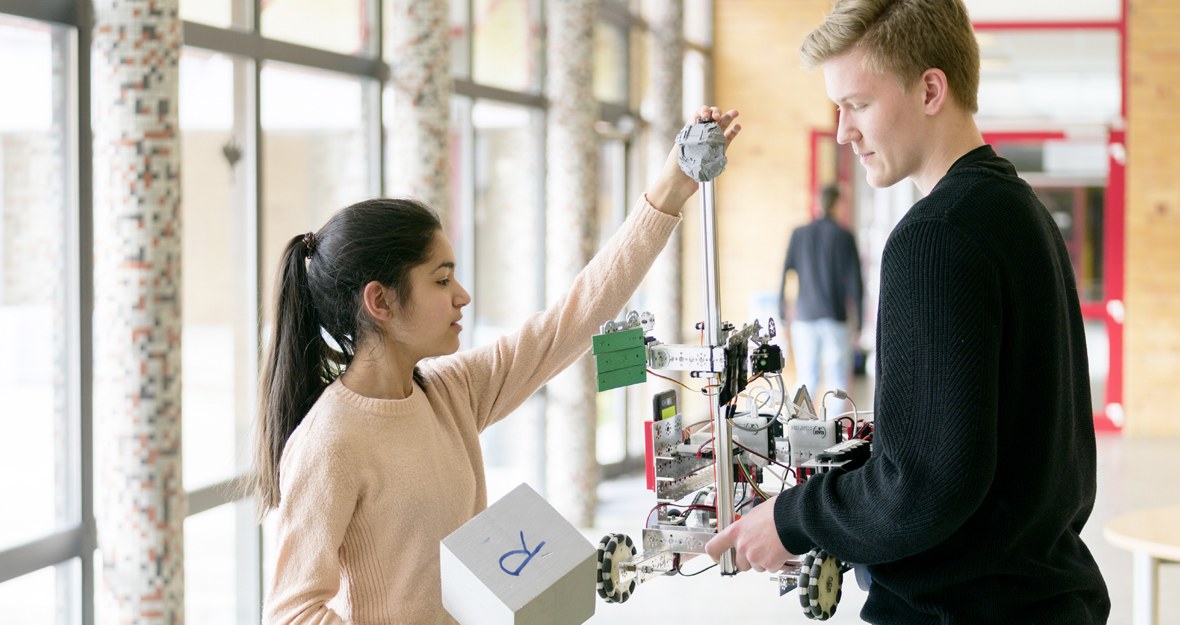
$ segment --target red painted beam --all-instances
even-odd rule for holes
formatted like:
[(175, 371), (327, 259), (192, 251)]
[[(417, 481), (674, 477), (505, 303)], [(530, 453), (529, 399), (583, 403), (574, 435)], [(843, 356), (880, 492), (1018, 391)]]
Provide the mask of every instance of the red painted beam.
[(1064, 132), (1056, 131), (1031, 131), (1029, 132), (986, 132), (982, 133), (984, 141), (989, 144), (1012, 143), (1032, 143), (1041, 142), (1049, 140), (1063, 140), (1067, 138)]
[(1126, 161), (1126, 132), (1122, 130), (1111, 130), (1109, 141), (1111, 147), (1109, 176), (1104, 203), (1104, 299), (1107, 303), (1105, 313), (1109, 347), (1109, 368), (1106, 392), (1106, 405), (1117, 404), (1121, 407), (1125, 406), (1123, 393), (1124, 383), (1124, 341), (1125, 245)]
[(1082, 302), (1080, 306), (1082, 315), (1084, 319), (1094, 319), (1105, 320), (1107, 317), (1106, 307), (1104, 303), (1100, 302)]
[(1081, 29), (1088, 30), (1111, 29), (1121, 31), (1124, 26), (1122, 21), (1079, 21), (1073, 22), (1035, 21), (1033, 22), (974, 22), (973, 26), (975, 30), (1068, 30)]

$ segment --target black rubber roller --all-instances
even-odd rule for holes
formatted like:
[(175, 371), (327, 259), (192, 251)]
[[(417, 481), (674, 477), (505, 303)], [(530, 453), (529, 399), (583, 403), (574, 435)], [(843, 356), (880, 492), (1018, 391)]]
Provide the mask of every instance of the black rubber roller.
[(624, 603), (634, 591), (636, 583), (634, 579), (629, 582), (624, 589), (619, 580), (619, 564), (630, 559), (636, 552), (633, 542), (628, 536), (621, 534), (608, 534), (600, 541), (597, 551), (596, 589), (600, 597), (609, 603)]
[(805, 615), (814, 620), (827, 620), (835, 614), (839, 602), (842, 597), (842, 576), (844, 568), (839, 561), (822, 550), (812, 550), (803, 560), (799, 587), (800, 599)]

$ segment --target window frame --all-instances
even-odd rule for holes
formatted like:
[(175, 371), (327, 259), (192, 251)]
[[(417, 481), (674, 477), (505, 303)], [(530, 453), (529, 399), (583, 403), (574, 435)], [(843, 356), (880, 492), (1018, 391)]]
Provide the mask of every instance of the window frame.
[[(71, 28), (67, 81), (70, 116), (67, 153), (68, 243), (76, 254), (69, 262), (67, 284), (71, 296), (69, 316), (71, 442), (76, 482), (72, 489), (80, 520), (72, 527), (0, 551), (0, 584), (51, 566), (73, 567), (72, 559), (80, 559), (80, 596), (74, 597), (72, 612), (80, 615), (82, 625), (95, 623), (96, 547), (94, 508), (93, 371), (94, 248), (93, 135), (91, 123), (91, 32), (95, 16), (89, 0), (0, 0), (0, 13)], [(279, 62), (372, 80), (362, 94), (370, 155), (369, 188), (374, 195), (385, 194), (386, 149), (382, 114), (385, 89), (390, 77), (390, 67), (384, 60), (385, 1), (369, 0), (366, 17), (371, 35), (358, 55), (343, 54), (261, 36), (262, 0), (234, 0), (235, 27), (222, 28), (184, 20), (185, 46), (240, 57), (251, 65), (245, 90), (247, 175), (245, 184), (252, 217), (247, 240), (252, 241), (252, 290), (255, 304), (263, 301), (261, 214), (263, 205), (261, 102), (261, 73), (265, 62)], [(468, 78), (454, 77), (452, 106), (460, 111), (461, 155), (450, 171), (460, 179), (461, 197), (451, 203), (460, 210), (470, 211), (474, 202), (471, 106), (478, 100), (525, 106), (543, 119), (549, 106), (544, 94), (545, 42), (540, 40), (533, 48), (539, 73), (535, 90), (518, 92), (480, 84)], [(247, 612), (257, 616), (262, 609), (262, 526), (249, 522), (248, 515), (239, 514), (239, 531), (247, 531), (254, 541), (246, 550), (251, 561), (237, 564), (245, 588), (238, 598), (252, 604)], [(187, 492), (189, 517), (228, 504), (249, 505), (242, 475)], [(632, 129), (624, 139), (629, 164), (637, 137), (645, 125), (628, 92), (622, 103), (599, 103), (599, 119), (613, 127), (629, 118)], [(599, 19), (632, 33), (648, 31), (648, 24), (623, 0), (600, 0)], [(702, 53), (706, 63), (706, 94), (711, 92), (712, 48), (683, 39), (685, 49)], [(544, 259), (544, 174), (538, 176), (539, 256)], [(472, 55), (473, 0), (450, 0), (467, 3), (465, 45), (455, 47)], [(544, 306), (544, 263), (540, 263), (534, 280), (537, 308)], [(473, 254), (466, 253), (458, 274), (474, 286)], [(605, 475), (613, 475), (637, 463), (629, 456), (620, 464), (603, 466)], [(254, 323), (255, 365), (261, 353), (261, 313)], [(536, 21), (544, 25), (545, 0), (530, 0)], [(636, 189), (635, 168), (627, 165), (623, 186)], [(631, 53), (628, 45), (622, 62), (630, 89)], [(543, 131), (537, 140), (539, 162), (545, 163)], [(469, 251), (471, 232), (464, 232), (463, 250)]]

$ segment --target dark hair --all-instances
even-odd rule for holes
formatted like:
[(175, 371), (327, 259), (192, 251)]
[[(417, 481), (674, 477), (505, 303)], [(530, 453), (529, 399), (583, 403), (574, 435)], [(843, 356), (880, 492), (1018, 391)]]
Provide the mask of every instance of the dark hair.
[[(375, 280), (394, 293), (403, 308), (411, 296), (410, 269), (427, 262), (433, 242), (442, 228), (438, 214), (417, 200), (380, 198), (363, 201), (340, 210), (317, 232), (297, 235), (289, 241), (281, 259), (276, 282), (274, 332), (261, 375), (260, 402), (253, 453), (252, 484), (260, 518), (279, 504), (279, 464), (286, 441), (325, 389), (352, 363), (358, 343), (373, 333), (380, 334), (382, 329), (365, 312), (363, 294), (366, 285)], [(413, 380), (421, 386), (422, 379), (416, 368)], [(328, 344), (325, 334), (339, 347)]]
[(825, 217), (832, 217), (837, 202), (841, 195), (839, 185), (835, 183), (830, 183), (822, 188), (819, 193), (820, 205)]

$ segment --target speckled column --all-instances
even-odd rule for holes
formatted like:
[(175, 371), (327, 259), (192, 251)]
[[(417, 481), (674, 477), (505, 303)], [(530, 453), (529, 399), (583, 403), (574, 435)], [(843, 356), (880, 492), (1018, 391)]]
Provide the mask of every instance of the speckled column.
[(447, 0), (393, 0), (393, 38), (388, 44), (394, 52), (392, 69), (393, 114), (388, 137), (392, 173), (388, 193), (392, 195), (412, 195), (424, 201), (444, 215), (449, 214), (449, 115), (451, 90), (449, 6)]
[[(649, 52), (649, 81), (648, 96), (651, 100), (645, 108), (650, 110), (647, 167), (652, 180), (661, 171), (676, 135), (685, 123), (683, 116), (683, 59), (684, 55), (683, 30), (684, 9), (682, 0), (649, 0), (647, 12), (651, 41)], [(681, 229), (677, 228), (651, 270), (645, 283), (648, 304), (647, 308), (655, 315), (656, 323), (654, 335), (666, 343), (681, 343), (682, 323), (681, 319), (682, 277)]]
[(97, 586), (98, 613), (105, 624), (180, 624), (184, 622), (183, 531), (186, 503), (181, 474), (181, 252), (180, 153), (177, 111), (179, 54), (183, 40), (177, 0), (95, 0), (93, 71), (95, 180), (94, 257), (94, 409), (97, 470), (96, 499), (97, 538), (102, 560), (102, 581)]
[[(546, 147), (546, 295), (550, 305), (567, 289), (592, 256), (592, 236), (597, 194), (597, 139), (594, 126), (598, 113), (592, 87), (593, 65), (593, 27), (596, 22), (599, 0), (552, 0), (546, 3), (547, 25), (547, 95), (549, 102)], [(598, 469), (596, 455), (596, 389), (593, 362), (588, 354), (547, 385), (547, 498), (557, 510), (578, 527), (593, 526)]]

